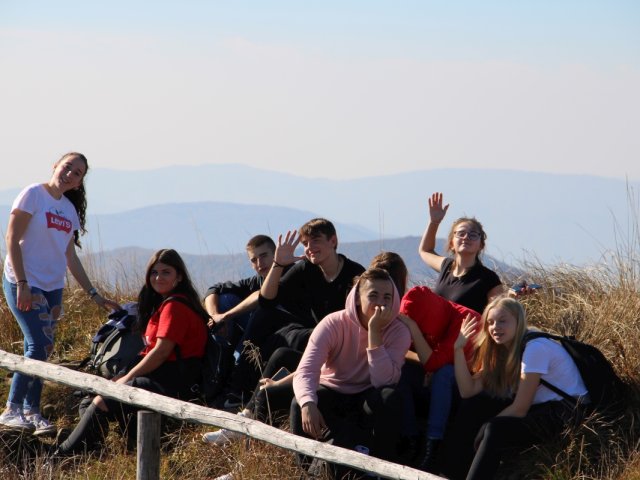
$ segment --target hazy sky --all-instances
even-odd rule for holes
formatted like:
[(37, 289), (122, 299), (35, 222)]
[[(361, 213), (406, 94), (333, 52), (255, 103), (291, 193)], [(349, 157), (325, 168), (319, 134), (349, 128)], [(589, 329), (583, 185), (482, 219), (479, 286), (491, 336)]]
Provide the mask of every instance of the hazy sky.
[(324, 1), (142, 1), (0, 0), (0, 155), (3, 165), (0, 190), (46, 179), (52, 162), (69, 149), (85, 152), (94, 168), (145, 169), (175, 164), (240, 163), (312, 177), (348, 178), (419, 169), (455, 167), (504, 168), (640, 179), (640, 1), (572, 1)]

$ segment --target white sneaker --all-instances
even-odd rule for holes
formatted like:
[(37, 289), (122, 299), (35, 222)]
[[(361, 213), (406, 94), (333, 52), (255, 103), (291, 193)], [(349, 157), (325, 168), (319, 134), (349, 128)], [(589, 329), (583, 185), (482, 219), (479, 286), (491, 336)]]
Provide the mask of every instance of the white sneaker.
[(22, 412), (9, 409), (0, 415), (0, 427), (6, 430), (11, 430), (27, 432), (31, 432), (35, 430), (35, 425), (31, 422), (27, 420)]
[(215, 478), (214, 480), (233, 480), (234, 477), (233, 477), (232, 473), (229, 473), (225, 474)]
[(57, 429), (55, 425), (50, 423), (48, 420), (43, 417), (39, 414), (29, 414), (25, 416), (26, 420), (33, 424), (35, 428), (33, 435), (38, 436), (43, 436), (52, 435), (57, 433)]
[[(205, 443), (209, 443), (217, 445), (224, 445), (232, 442), (243, 437), (244, 434), (225, 429), (224, 428), (213, 432), (208, 432), (202, 435), (202, 439)], [(242, 411), (237, 413), (237, 415), (243, 417), (247, 417), (247, 415)], [(224, 478), (220, 477), (222, 480), (226, 480)]]
[(232, 442), (243, 437), (244, 435), (240, 433), (225, 429), (221, 429), (216, 431), (206, 433), (202, 435), (202, 440), (207, 443), (218, 445), (224, 445)]

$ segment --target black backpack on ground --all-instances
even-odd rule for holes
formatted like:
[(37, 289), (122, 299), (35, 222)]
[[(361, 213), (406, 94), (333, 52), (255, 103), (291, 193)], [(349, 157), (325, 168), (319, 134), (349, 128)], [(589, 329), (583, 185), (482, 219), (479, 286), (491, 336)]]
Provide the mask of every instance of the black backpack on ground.
[(136, 362), (138, 355), (144, 347), (144, 342), (142, 334), (132, 330), (137, 318), (137, 303), (128, 303), (123, 306), (123, 310), (115, 311), (108, 316), (108, 320), (98, 331), (92, 339), (90, 356), (81, 362), (81, 367), (85, 366), (89, 371), (108, 379), (127, 370)]
[[(622, 413), (625, 407), (626, 395), (626, 386), (614, 371), (613, 367), (599, 349), (592, 345), (578, 341), (574, 336), (562, 336), (540, 331), (530, 331), (525, 334), (523, 341), (523, 352), (528, 341), (538, 338), (548, 338), (558, 341), (570, 355), (577, 367), (588, 391), (591, 402), (590, 407), (600, 413), (609, 416), (616, 416)], [(562, 390), (546, 381), (541, 379), (542, 384), (573, 404), (577, 404), (577, 400)]]

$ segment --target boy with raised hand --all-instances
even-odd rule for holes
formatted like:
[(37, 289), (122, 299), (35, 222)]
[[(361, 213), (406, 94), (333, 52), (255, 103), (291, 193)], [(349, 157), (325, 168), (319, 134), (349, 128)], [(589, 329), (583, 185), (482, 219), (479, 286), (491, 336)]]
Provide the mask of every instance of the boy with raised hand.
[[(273, 262), (260, 290), (259, 301), (260, 306), (244, 337), (260, 348), (261, 361), (266, 362), (271, 354), (279, 347), (286, 346), (303, 351), (311, 332), (320, 320), (330, 313), (344, 309), (346, 298), (353, 284), (353, 279), (365, 270), (363, 266), (337, 253), (338, 238), (334, 225), (328, 219), (316, 218), (307, 222), (300, 228), (299, 237), (295, 230), (287, 232), (284, 238), (280, 234)], [(240, 358), (232, 376), (224, 407), (229, 408), (235, 403), (240, 404), (243, 398), (247, 399), (259, 376), (259, 370), (244, 353)], [(295, 256), (295, 248), (301, 243), (304, 248), (304, 256)]]

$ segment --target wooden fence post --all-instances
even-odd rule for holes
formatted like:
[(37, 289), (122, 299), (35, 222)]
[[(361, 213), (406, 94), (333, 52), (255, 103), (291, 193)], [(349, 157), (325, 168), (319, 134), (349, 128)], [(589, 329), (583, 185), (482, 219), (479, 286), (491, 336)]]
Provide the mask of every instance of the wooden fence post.
[(141, 410), (137, 414), (137, 480), (160, 480), (160, 451), (161, 415), (155, 412)]

